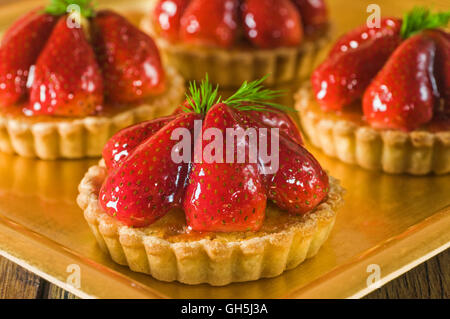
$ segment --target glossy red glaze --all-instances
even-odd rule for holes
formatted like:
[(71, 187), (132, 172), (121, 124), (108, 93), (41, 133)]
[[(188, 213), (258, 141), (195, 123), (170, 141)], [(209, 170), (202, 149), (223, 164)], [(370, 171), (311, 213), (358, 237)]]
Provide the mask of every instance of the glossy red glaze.
[(58, 21), (45, 47), (41, 53), (36, 63), (30, 94), (29, 106), (26, 112), (27, 115), (46, 115), (71, 116), (85, 116), (94, 113), (103, 104), (103, 85), (101, 75), (93, 50), (87, 41), (82, 28), (68, 28), (66, 21), (66, 17), (62, 16)]
[(180, 23), (180, 38), (183, 42), (203, 45), (208, 46), (217, 46), (227, 48), (234, 44), (237, 32), (238, 0), (191, 0), (183, 14)]
[(244, 27), (245, 35), (251, 43), (261, 48), (270, 48), (296, 46), (300, 44), (303, 38), (303, 29), (300, 15), (297, 9), (290, 0), (244, 0), (242, 6), (242, 20)]
[(92, 42), (94, 45), (98, 60), (102, 70), (105, 89), (105, 96), (108, 101), (114, 103), (127, 103), (139, 101), (150, 96), (162, 93), (165, 88), (165, 75), (158, 50), (153, 40), (133, 25), (126, 19), (113, 11), (107, 10), (102, 10), (97, 12), (96, 16), (92, 19)]
[[(223, 140), (223, 149), (212, 152), (206, 151), (206, 147), (211, 141), (203, 139), (195, 141), (202, 144), (203, 154), (196, 158), (203, 163), (194, 163), (190, 177), (190, 181), (186, 191), (184, 206), (187, 223), (194, 231), (211, 231), (224, 232), (253, 230), (259, 230), (264, 219), (267, 197), (258, 168), (256, 161), (252, 163), (248, 159), (243, 163), (226, 163), (226, 149), (232, 147), (226, 143), (225, 132), (226, 128), (244, 129), (237, 120), (233, 110), (224, 104), (219, 104), (212, 107), (204, 119), (203, 131), (212, 128), (217, 129)], [(238, 157), (238, 148), (234, 147), (234, 157), (236, 162)], [(245, 152), (249, 155), (249, 143), (245, 141)]]
[(30, 68), (36, 61), (39, 54), (42, 50), (58, 18), (51, 15), (40, 13), (44, 8), (37, 8), (17, 20), (5, 33), (2, 40), (0, 48), (0, 106), (6, 106), (16, 103), (25, 98), (27, 91), (26, 85)]
[(299, 9), (300, 14), (302, 18), (303, 27), (304, 27), (305, 34), (314, 34), (318, 30), (323, 29), (328, 23), (328, 12), (326, 4), (324, 0), (293, 0)]
[(366, 88), (370, 83), (374, 77), (383, 66), (397, 46), (401, 43), (400, 32), (401, 20), (388, 18), (381, 21), (381, 28), (369, 28), (366, 26), (361, 27), (345, 35), (339, 39), (333, 47), (328, 57), (313, 73), (311, 78), (312, 88), (315, 96), (318, 102), (324, 110), (340, 110), (344, 107), (362, 96)]
[(105, 164), (108, 169), (113, 169), (120, 166), (120, 165), (133, 151), (136, 147), (144, 142), (148, 138), (155, 134), (163, 127), (171, 121), (175, 119), (178, 116), (168, 116), (140, 123), (123, 129), (118, 132), (108, 141), (104, 147), (102, 154)]
[(119, 167), (109, 172), (107, 177), (103, 184), (99, 194), (99, 201), (101, 206), (107, 214), (115, 217), (123, 223), (129, 226), (143, 227), (152, 223), (166, 214), (169, 210), (180, 206), (184, 195), (185, 185), (188, 173), (189, 163), (177, 163), (172, 160), (172, 148), (179, 142), (171, 139), (172, 132), (179, 127), (192, 131), (194, 126), (194, 121), (200, 118), (199, 114), (187, 113), (178, 116), (141, 144), (125, 159)]
[(152, 13), (153, 15), (153, 23), (155, 27), (157, 32), (164, 36), (167, 40), (174, 42), (179, 40), (180, 24), (180, 20), (182, 15), (190, 0), (162, 0), (157, 3)]
[(433, 108), (436, 102), (436, 83), (433, 72), (434, 61), (436, 46), (432, 40), (422, 34), (418, 34), (407, 39), (397, 48), (381, 71), (375, 77), (366, 91), (363, 98), (363, 109), (366, 120), (375, 128), (398, 129), (408, 131), (413, 130), (430, 121), (433, 115)]

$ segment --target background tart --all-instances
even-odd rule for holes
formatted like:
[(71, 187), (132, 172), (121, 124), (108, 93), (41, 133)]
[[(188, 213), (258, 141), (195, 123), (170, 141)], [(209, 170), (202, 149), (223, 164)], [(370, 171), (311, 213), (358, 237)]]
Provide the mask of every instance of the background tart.
[(159, 95), (149, 98), (136, 105), (127, 105), (112, 108), (98, 115), (85, 117), (72, 117), (35, 116), (29, 117), (24, 115), (19, 108), (14, 108), (15, 113), (9, 110), (0, 110), (0, 151), (12, 154), (17, 154), (27, 157), (36, 157), (44, 159), (96, 157), (100, 156), (104, 145), (113, 134), (124, 127), (146, 120), (172, 113), (184, 97), (184, 80), (172, 67), (165, 68), (167, 84), (165, 92)]
[[(217, 46), (205, 46), (186, 43), (179, 41), (170, 41), (156, 31), (151, 17), (147, 16), (141, 22), (141, 28), (153, 37), (167, 62), (177, 68), (185, 79), (199, 81), (208, 73), (210, 80), (224, 87), (237, 87), (244, 81), (252, 81), (267, 75), (266, 85), (274, 85), (308, 77), (319, 59), (320, 53), (329, 41), (329, 26), (325, 27), (313, 35), (305, 35), (300, 45), (294, 46), (281, 46), (273, 48), (259, 48), (251, 45), (242, 40), (238, 40), (234, 45), (228, 48)], [(152, 4), (151, 13), (159, 0), (151, 0)]]
[(256, 232), (236, 232), (226, 233), (189, 231), (186, 225), (184, 213), (180, 210), (172, 210), (152, 225), (141, 228), (127, 227), (105, 213), (99, 205), (98, 195), (102, 184), (108, 173), (101, 161), (100, 165), (91, 167), (79, 185), (79, 195), (77, 201), (99, 245), (117, 263), (129, 266), (131, 270), (149, 274), (162, 281), (178, 281), (188, 284), (208, 283), (212, 285), (225, 285), (229, 283), (256, 280), (260, 278), (277, 276), (284, 271), (295, 267), (306, 259), (315, 255), (328, 236), (334, 224), (337, 209), (342, 203), (343, 190), (335, 178), (329, 177), (330, 189), (327, 198), (311, 212), (301, 216), (290, 215), (271, 205), (266, 208), (266, 218), (261, 229)]
[(443, 174), (450, 172), (450, 129), (435, 126), (433, 122), (423, 128), (407, 132), (398, 130), (380, 129), (375, 129), (363, 120), (363, 116), (360, 104), (356, 103), (338, 114), (334, 112), (326, 112), (322, 110), (316, 101), (309, 85), (304, 85), (297, 93), (295, 106), (300, 115), (302, 127), (312, 144), (321, 149), (328, 155), (338, 158), (346, 163), (357, 164), (367, 169), (382, 170), (389, 173), (408, 173), (416, 175), (421, 175), (430, 173)]

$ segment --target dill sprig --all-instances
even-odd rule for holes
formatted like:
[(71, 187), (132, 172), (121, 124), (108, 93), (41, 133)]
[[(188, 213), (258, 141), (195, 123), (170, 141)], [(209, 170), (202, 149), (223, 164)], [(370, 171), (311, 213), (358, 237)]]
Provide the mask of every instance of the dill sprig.
[(89, 18), (95, 16), (95, 11), (96, 1), (90, 0), (50, 0), (50, 3), (46, 6), (44, 11), (49, 14), (57, 16), (67, 14), (67, 9), (69, 5), (77, 5), (80, 9), (80, 13), (82, 17)]
[(219, 88), (217, 85), (214, 89), (210, 81), (207, 74), (205, 78), (201, 83), (199, 88), (195, 82), (191, 82), (189, 88), (189, 92), (186, 96), (187, 101), (191, 109), (184, 107), (184, 112), (191, 112), (193, 111), (200, 114), (206, 114), (212, 106), (219, 103), (223, 103), (229, 106), (240, 110), (269, 111), (273, 111), (273, 109), (287, 111), (291, 111), (292, 109), (288, 107), (271, 101), (283, 95), (284, 91), (280, 90), (273, 90), (265, 88), (262, 84), (266, 79), (267, 75), (258, 80), (250, 82), (245, 81), (238, 90), (225, 100), (222, 99), (218, 92)]
[(439, 28), (445, 26), (449, 23), (450, 19), (450, 11), (444, 12), (435, 13), (431, 13), (429, 9), (422, 7), (415, 7), (409, 12), (405, 14), (403, 20), (401, 30), (401, 37), (405, 39), (425, 29)]

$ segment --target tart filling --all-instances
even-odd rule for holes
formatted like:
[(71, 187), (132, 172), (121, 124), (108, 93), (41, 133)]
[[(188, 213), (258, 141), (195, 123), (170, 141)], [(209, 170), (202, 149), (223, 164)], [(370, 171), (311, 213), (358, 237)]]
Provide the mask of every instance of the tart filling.
[(428, 130), (418, 130), (407, 132), (396, 130), (385, 130), (375, 129), (363, 121), (361, 111), (350, 110), (343, 116), (330, 112), (323, 111), (314, 98), (309, 85), (299, 89), (296, 95), (296, 102), (295, 106), (300, 115), (300, 120), (304, 131), (313, 145), (323, 150), (327, 155), (336, 157), (346, 163), (357, 164), (367, 169), (382, 170), (389, 173), (408, 173), (416, 175), (421, 175), (430, 173), (445, 174), (450, 172), (450, 130), (440, 131)]
[(108, 253), (114, 261), (122, 265), (128, 265), (131, 270), (148, 274), (159, 280), (166, 281), (178, 281), (188, 284), (207, 283), (218, 286), (236, 282), (255, 280), (261, 278), (278, 276), (285, 270), (294, 268), (306, 259), (314, 256), (327, 238), (334, 224), (337, 210), (343, 203), (343, 189), (332, 176), (329, 181), (330, 188), (326, 199), (310, 213), (300, 216), (289, 215), (273, 205), (269, 205), (266, 210), (266, 218), (261, 229), (256, 232), (239, 232), (223, 233), (190, 231), (186, 225), (184, 213), (180, 210), (172, 210), (152, 225), (140, 228), (127, 227), (103, 211), (99, 204), (98, 197), (101, 186), (107, 175), (107, 169), (101, 164), (91, 167), (79, 185), (78, 205), (83, 209), (85, 218), (101, 249)]
[(70, 118), (43, 116), (28, 117), (20, 113), (14, 113), (0, 110), (0, 151), (12, 154), (16, 153), (25, 157), (36, 157), (47, 160), (61, 158), (72, 158), (95, 157), (100, 156), (104, 145), (115, 132), (130, 125), (146, 120), (172, 113), (177, 105), (181, 102), (184, 95), (184, 80), (173, 68), (167, 67), (166, 72), (167, 89), (163, 94), (147, 99), (143, 104), (111, 111), (105, 114), (80, 118)]

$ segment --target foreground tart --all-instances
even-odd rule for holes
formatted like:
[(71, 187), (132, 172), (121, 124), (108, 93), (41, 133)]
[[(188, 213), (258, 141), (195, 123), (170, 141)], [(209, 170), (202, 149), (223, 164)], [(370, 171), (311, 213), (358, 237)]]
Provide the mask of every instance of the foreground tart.
[(312, 73), (311, 84), (302, 86), (296, 96), (296, 107), (300, 114), (303, 128), (312, 143), (323, 150), (326, 154), (336, 157), (347, 163), (355, 163), (365, 168), (381, 170), (391, 173), (406, 173), (421, 175), (430, 173), (443, 174), (450, 172), (450, 34), (437, 28), (450, 20), (450, 12), (433, 14), (422, 8), (417, 8), (405, 15), (404, 20), (395, 18), (383, 18), (379, 29), (363, 26), (350, 32), (339, 39), (330, 51), (328, 58)]
[(177, 68), (187, 80), (201, 80), (207, 71), (213, 82), (224, 86), (237, 87), (244, 81), (256, 80), (266, 74), (270, 74), (266, 83), (271, 85), (309, 76), (320, 49), (327, 43), (328, 25), (327, 8), (323, 0), (152, 0), (152, 8), (150, 14), (142, 20), (141, 28), (154, 37), (169, 63)]
[[(164, 281), (178, 281), (189, 284), (208, 283), (212, 286), (276, 276), (315, 255), (327, 238), (334, 224), (337, 210), (341, 205), (343, 191), (337, 180), (327, 174), (316, 160), (303, 146), (302, 138), (294, 122), (274, 104), (266, 102), (275, 94), (260, 87), (260, 81), (245, 84), (228, 99), (222, 101), (206, 80), (199, 88), (191, 86), (191, 93), (183, 107), (171, 116), (141, 123), (118, 132), (106, 145), (99, 165), (91, 167), (79, 185), (78, 203), (98, 243), (116, 262)], [(230, 129), (245, 132), (255, 131), (264, 135), (274, 157), (268, 162), (263, 156), (262, 140), (258, 141), (257, 157), (252, 159), (250, 150), (256, 145), (249, 135), (236, 135), (236, 144), (231, 144), (224, 135)], [(188, 143), (184, 143), (185, 136), (194, 136)], [(211, 142), (223, 141), (211, 149)]]
[(52, 1), (48, 7), (35, 9), (16, 21), (4, 34), (0, 48), (0, 151), (44, 159), (79, 158), (90, 156), (100, 156), (103, 146), (112, 134), (120, 129), (135, 123), (173, 112), (173, 106), (180, 102), (184, 94), (183, 80), (173, 68), (163, 66), (157, 48), (152, 39), (118, 14), (109, 10), (94, 11), (89, 1), (72, 1), (81, 7), (82, 17), (66, 16), (66, 1)]

